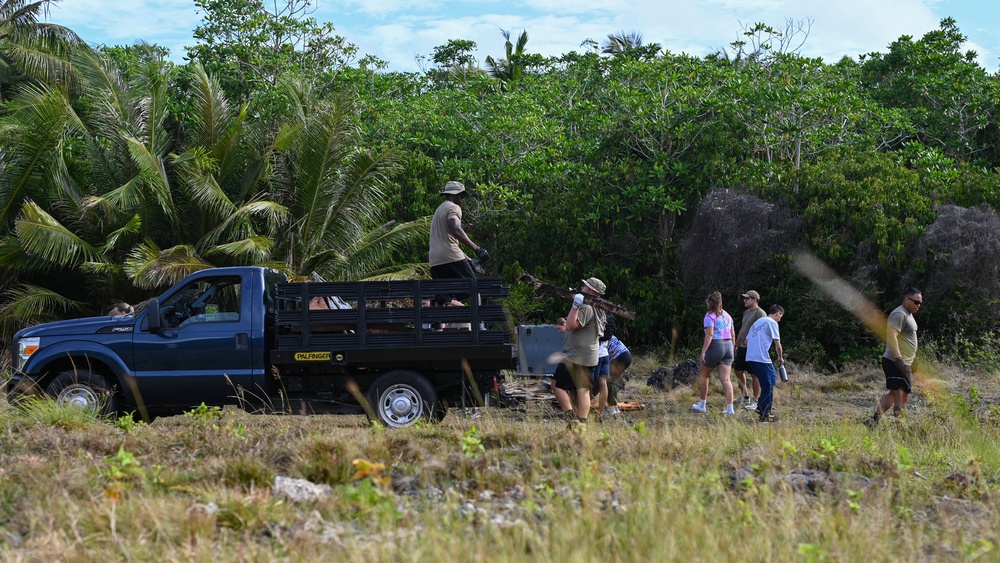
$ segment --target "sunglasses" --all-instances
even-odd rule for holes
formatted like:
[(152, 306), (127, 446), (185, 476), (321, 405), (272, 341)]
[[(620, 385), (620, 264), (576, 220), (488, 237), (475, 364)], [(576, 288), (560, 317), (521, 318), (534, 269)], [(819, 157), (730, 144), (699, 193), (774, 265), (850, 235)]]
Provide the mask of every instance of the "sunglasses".
[(919, 306), (923, 305), (922, 304), (922, 300), (916, 300), (910, 297), (907, 297), (907, 299), (908, 299), (916, 305)]

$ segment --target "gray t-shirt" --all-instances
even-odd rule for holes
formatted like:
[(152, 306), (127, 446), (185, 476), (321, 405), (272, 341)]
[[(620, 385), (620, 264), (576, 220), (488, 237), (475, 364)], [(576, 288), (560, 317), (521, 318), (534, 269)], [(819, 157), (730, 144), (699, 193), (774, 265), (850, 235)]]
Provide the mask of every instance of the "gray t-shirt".
[[(898, 331), (898, 339), (899, 351), (903, 360), (906, 365), (912, 365), (916, 355), (917, 345), (917, 324), (912, 314), (908, 312), (902, 304), (891, 312), (887, 321), (887, 328)], [(895, 359), (890, 350), (887, 343), (883, 356), (891, 360)]]

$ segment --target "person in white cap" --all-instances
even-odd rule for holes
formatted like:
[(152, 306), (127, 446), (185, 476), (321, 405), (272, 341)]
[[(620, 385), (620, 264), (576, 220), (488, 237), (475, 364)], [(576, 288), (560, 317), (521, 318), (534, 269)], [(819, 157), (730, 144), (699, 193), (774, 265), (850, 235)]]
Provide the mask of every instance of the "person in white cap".
[(461, 205), (467, 195), (465, 186), (459, 181), (448, 181), (442, 192), (445, 199), (438, 207), (432, 218), (429, 241), (429, 260), (431, 279), (475, 278), (472, 264), (458, 244), (461, 243), (473, 250), (481, 263), (488, 260), (489, 254), (484, 248), (475, 244), (464, 231), (462, 224), (462, 210)]
[(591, 390), (594, 368), (598, 365), (599, 345), (598, 341), (603, 332), (606, 319), (605, 313), (584, 302), (584, 294), (597, 297), (604, 293), (606, 286), (600, 279), (592, 277), (582, 281), (581, 293), (574, 295), (572, 307), (566, 318), (565, 336), (563, 350), (563, 360), (557, 366), (554, 373), (553, 392), (560, 407), (567, 413), (572, 412), (575, 402), (577, 420), (583, 423), (587, 422), (591, 404)]

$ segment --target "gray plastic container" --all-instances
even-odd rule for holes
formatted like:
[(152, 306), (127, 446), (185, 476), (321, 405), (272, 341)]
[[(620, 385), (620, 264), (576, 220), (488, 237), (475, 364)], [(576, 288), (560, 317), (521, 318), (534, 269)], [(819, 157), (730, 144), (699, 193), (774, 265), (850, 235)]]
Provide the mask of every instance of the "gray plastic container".
[(525, 376), (541, 376), (552, 375), (557, 364), (549, 362), (549, 357), (554, 353), (562, 351), (563, 345), (564, 333), (559, 332), (555, 325), (520, 325), (518, 329), (517, 354), (518, 358), (518, 375)]

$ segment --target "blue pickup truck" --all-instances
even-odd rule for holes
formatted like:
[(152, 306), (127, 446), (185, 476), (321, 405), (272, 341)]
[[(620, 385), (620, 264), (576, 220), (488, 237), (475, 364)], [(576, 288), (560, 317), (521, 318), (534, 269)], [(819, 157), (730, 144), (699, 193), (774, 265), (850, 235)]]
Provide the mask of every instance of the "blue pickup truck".
[[(481, 405), (495, 388), (502, 371), (514, 368), (510, 330), (506, 326), (503, 302), (510, 290), (498, 279), (288, 283), (282, 273), (259, 266), (200, 270), (148, 302), (133, 315), (76, 319), (44, 324), (20, 330), (12, 341), (14, 371), (5, 388), (11, 402), (45, 394), (63, 403), (109, 415), (135, 411), (145, 418), (178, 414), (204, 403), (209, 406), (234, 404), (252, 412), (365, 414), (387, 426), (404, 427), (421, 420), (440, 420), (451, 406)], [(466, 301), (468, 306), (438, 306), (454, 297)]]

